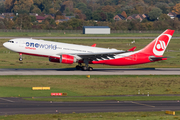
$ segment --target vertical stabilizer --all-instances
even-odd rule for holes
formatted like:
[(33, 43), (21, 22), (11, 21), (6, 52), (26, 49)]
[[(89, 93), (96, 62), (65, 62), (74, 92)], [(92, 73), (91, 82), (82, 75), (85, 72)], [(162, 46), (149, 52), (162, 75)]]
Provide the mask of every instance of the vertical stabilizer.
[(148, 54), (160, 56), (164, 54), (164, 52), (166, 49), (170, 41), (175, 30), (166, 29), (168, 30), (165, 31), (154, 40), (144, 48), (141, 50), (140, 51), (140, 52)]

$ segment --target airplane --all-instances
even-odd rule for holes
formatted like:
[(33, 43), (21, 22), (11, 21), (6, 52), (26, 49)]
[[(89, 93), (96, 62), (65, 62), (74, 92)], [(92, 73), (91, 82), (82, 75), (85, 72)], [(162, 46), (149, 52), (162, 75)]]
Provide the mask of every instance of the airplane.
[[(94, 69), (88, 65), (91, 64), (101, 64), (117, 66), (135, 65), (140, 64), (148, 63), (162, 60), (166, 60), (168, 57), (163, 56), (164, 52), (170, 41), (174, 32), (174, 30), (167, 29), (160, 35), (156, 38), (154, 40), (141, 50), (135, 51), (136, 47), (134, 47), (126, 51), (122, 50), (113, 49), (96, 47), (96, 43), (91, 46), (87, 46), (81, 45), (71, 44), (56, 42), (42, 40), (38, 40), (30, 38), (16, 38), (12, 39), (7, 42), (4, 43), (3, 46), (12, 51), (19, 53), (20, 57), (19, 60), (21, 61), (23, 60), (22, 55), (23, 54), (37, 56), (45, 57), (49, 58), (49, 61), (52, 62), (63, 63), (68, 64), (79, 63), (76, 67), (77, 70), (87, 70), (91, 71)], [(84, 66), (81, 64), (85, 64)]]

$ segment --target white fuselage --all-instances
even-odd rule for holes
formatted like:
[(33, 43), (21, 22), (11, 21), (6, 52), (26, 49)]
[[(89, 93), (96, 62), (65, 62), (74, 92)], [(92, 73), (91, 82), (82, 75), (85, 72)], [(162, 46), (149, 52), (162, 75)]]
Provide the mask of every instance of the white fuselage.
[[(18, 53), (29, 54), (33, 54), (41, 56), (46, 56), (46, 57), (50, 56), (59, 57), (60, 54), (64, 54), (79, 53), (86, 53), (107, 52), (111, 52), (120, 51), (115, 49), (110, 49), (95, 47), (80, 45), (71, 44), (56, 42), (40, 40), (38, 40), (27, 38), (18, 38), (16, 39), (12, 39), (9, 41), (4, 43), (3, 45), (7, 48), (13, 51)], [(10, 42), (11, 41), (13, 42)]]

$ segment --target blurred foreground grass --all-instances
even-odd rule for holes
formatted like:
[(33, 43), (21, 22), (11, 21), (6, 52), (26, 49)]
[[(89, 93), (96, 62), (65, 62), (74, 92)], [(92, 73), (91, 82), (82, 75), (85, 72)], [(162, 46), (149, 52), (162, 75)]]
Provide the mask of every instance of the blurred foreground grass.
[(111, 120), (109, 119), (118, 120), (179, 120), (180, 118), (180, 111), (176, 111), (176, 115), (175, 116), (171, 115), (166, 115), (164, 111), (160, 111), (156, 112), (115, 112), (97, 113), (80, 113), (62, 114), (61, 113), (55, 114), (45, 114), (27, 115), (8, 115), (0, 116), (0, 119), (3, 120), (35, 120), (33, 119), (40, 120)]

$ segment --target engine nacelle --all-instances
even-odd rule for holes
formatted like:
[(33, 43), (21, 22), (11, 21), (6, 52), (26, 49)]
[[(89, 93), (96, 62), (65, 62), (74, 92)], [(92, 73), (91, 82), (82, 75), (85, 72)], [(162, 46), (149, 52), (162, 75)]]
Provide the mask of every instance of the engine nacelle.
[(64, 55), (60, 55), (60, 63), (71, 64), (75, 63), (76, 62), (77, 62), (76, 58), (74, 56), (63, 54)]
[(59, 63), (60, 62), (60, 58), (58, 57), (54, 57), (50, 56), (49, 59), (50, 62), (54, 62)]

